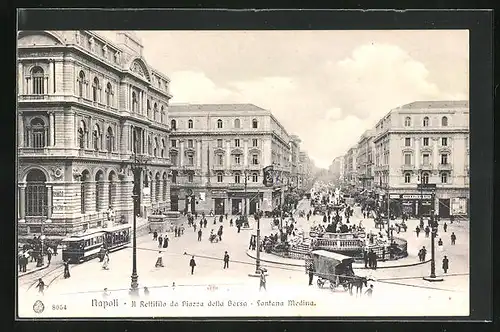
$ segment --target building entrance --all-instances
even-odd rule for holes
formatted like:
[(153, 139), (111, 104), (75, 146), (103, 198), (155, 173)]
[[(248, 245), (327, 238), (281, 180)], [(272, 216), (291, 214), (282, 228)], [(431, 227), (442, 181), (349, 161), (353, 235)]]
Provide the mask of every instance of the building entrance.
[(232, 199), (232, 209), (231, 213), (234, 215), (240, 214), (242, 211), (242, 199)]
[(195, 213), (196, 201), (194, 195), (190, 195), (192, 196), (186, 196), (185, 203), (185, 211), (188, 213)]
[(450, 216), (450, 199), (439, 199), (439, 211), (438, 213), (440, 218), (449, 218)]
[(221, 215), (225, 214), (225, 203), (223, 198), (215, 198), (214, 205), (214, 210), (216, 215)]

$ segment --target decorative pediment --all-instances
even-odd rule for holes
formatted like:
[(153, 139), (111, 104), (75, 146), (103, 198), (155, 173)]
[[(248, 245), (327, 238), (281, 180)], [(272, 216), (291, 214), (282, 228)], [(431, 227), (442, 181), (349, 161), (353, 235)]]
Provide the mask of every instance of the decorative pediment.
[(258, 148), (256, 147), (252, 147), (249, 149), (249, 153), (252, 154), (260, 154), (261, 152), (262, 151)]
[(404, 147), (402, 150), (403, 153), (413, 153), (414, 151), (415, 150), (411, 147)]
[(186, 148), (184, 152), (184, 153), (187, 157), (187, 155), (192, 155), (196, 154), (196, 150), (193, 148)]
[(420, 150), (422, 152), (427, 152), (431, 153), (432, 152), (432, 148), (429, 146), (422, 146)]
[(226, 152), (224, 149), (220, 148), (215, 148), (214, 150), (214, 154), (225, 154)]
[(18, 33), (18, 46), (23, 47), (41, 46), (45, 46), (64, 45), (63, 40), (53, 32), (43, 31), (23, 31)]
[(240, 148), (234, 148), (231, 150), (231, 154), (238, 155), (239, 155), (243, 154), (243, 150)]
[(443, 146), (439, 148), (439, 152), (442, 153), (451, 153), (451, 149), (450, 148), (446, 146)]
[(151, 80), (149, 70), (147, 66), (143, 60), (139, 58), (135, 58), (132, 62), (130, 66), (130, 70), (135, 73), (149, 81)]
[(175, 154), (176, 156), (179, 152), (178, 148), (172, 147), (170, 147), (169, 152), (170, 150), (170, 154)]

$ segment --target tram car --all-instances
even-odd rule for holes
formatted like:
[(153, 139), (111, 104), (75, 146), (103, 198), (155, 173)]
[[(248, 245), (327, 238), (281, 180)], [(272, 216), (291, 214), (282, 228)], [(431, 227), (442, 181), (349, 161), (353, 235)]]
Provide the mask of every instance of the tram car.
[(130, 225), (126, 224), (103, 229), (91, 230), (80, 234), (76, 234), (64, 239), (62, 242), (62, 257), (63, 261), (68, 261), (72, 264), (78, 264), (92, 259), (96, 257), (104, 250), (110, 252), (118, 250), (123, 248), (130, 244), (131, 238), (131, 229)]
[(348, 290), (351, 279), (356, 277), (353, 271), (352, 264), (354, 262), (354, 258), (336, 253), (323, 250), (315, 250), (310, 253), (310, 258), (305, 264), (312, 264), (314, 268), (313, 274), (318, 277), (317, 282), (318, 287), (323, 289), (327, 284), (332, 291), (341, 285), (346, 290)]

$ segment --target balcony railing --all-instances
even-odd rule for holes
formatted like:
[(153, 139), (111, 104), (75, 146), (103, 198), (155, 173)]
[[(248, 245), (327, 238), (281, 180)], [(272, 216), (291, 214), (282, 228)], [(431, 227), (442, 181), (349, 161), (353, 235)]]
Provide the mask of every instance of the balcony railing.
[(241, 170), (245, 167), (244, 166), (241, 162), (240, 164), (231, 164), (230, 167), (231, 170)]
[(427, 171), (433, 170), (432, 169), (432, 163), (422, 163), (420, 166), (420, 170)]
[(403, 172), (408, 171), (413, 171), (415, 170), (415, 166), (412, 164), (405, 164), (401, 166), (401, 169)]
[(223, 165), (214, 164), (216, 165), (213, 165), (213, 169), (216, 170), (225, 170), (225, 165), (221, 164)]
[(452, 165), (449, 163), (442, 163), (438, 164), (438, 169), (441, 170), (450, 170), (452, 169)]

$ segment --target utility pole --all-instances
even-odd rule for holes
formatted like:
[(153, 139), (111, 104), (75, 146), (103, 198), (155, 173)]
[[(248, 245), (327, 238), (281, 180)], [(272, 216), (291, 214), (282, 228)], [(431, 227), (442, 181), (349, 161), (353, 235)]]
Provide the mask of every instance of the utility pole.
[(424, 277), (423, 279), (430, 282), (439, 282), (445, 280), (442, 278), (440, 278), (436, 276), (435, 271), (435, 237), (437, 233), (437, 223), (434, 217), (435, 199), (435, 193), (433, 190), (432, 197), (432, 206), (430, 219), (432, 228), (431, 233), (431, 267), (430, 276), (428, 277)]

